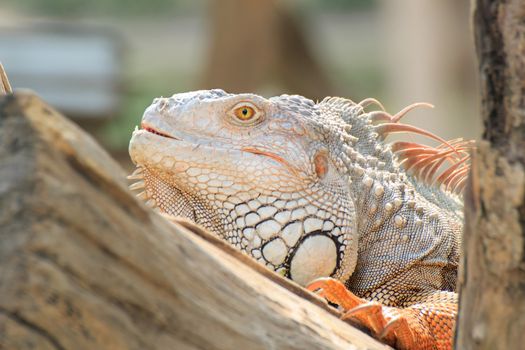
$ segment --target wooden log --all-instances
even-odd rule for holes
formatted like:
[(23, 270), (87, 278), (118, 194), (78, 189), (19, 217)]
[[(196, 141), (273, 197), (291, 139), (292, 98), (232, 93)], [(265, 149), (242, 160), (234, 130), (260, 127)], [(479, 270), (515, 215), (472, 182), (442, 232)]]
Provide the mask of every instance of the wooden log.
[[(240, 259), (202, 237), (208, 234), (187, 223), (183, 225), (170, 222), (141, 203), (128, 191), (123, 172), (107, 154), (88, 136), (31, 93), (16, 93), (0, 97), (0, 348), (5, 349), (363, 349), (389, 349), (326, 311), (328, 307), (311, 294), (274, 274), (268, 272), (244, 257)], [(307, 300), (296, 294), (301, 294), (314, 301)]]

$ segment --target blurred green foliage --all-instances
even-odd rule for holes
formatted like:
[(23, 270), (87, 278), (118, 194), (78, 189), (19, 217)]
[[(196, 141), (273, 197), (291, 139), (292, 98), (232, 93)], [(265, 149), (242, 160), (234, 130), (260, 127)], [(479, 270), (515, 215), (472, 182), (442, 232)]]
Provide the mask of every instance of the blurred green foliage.
[[(150, 15), (163, 16), (171, 15), (175, 13), (186, 13), (200, 10), (206, 6), (211, 0), (150, 0), (146, 1), (142, 0), (86, 0), (82, 1), (76, 0), (4, 0), (4, 4), (8, 4), (17, 9), (25, 12), (57, 16), (80, 16), (99, 15), (120, 17), (127, 16), (146, 16)], [(335, 10), (356, 10), (369, 9), (375, 6), (376, 0), (289, 0), (299, 6), (312, 9)]]
[(301, 5), (302, 2), (307, 7), (326, 10), (347, 11), (364, 10), (368, 10), (374, 8), (377, 4), (377, 0), (296, 0), (297, 4)]
[(195, 1), (187, 0), (150, 0), (146, 1), (142, 0), (86, 0), (82, 1), (74, 0), (3, 0), (15, 8), (26, 12), (58, 16), (86, 16), (101, 15), (119, 17), (128, 16), (168, 15), (177, 12), (188, 12), (199, 8), (207, 4), (207, 0), (199, 0)]

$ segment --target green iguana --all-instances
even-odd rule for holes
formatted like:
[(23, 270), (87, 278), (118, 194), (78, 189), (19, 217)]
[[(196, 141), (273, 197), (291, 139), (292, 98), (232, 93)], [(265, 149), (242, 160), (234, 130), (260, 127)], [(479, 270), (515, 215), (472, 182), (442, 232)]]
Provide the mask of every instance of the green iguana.
[[(421, 103), (409, 106), (395, 115), (386, 113), (379, 102), (369, 98), (357, 104), (345, 98), (329, 97), (318, 103), (301, 96), (284, 95), (268, 99), (252, 94), (232, 94), (217, 89), (176, 94), (169, 98), (157, 98), (145, 112), (140, 128), (134, 131), (130, 144), (130, 155), (138, 168), (130, 178), (138, 180), (131, 188), (144, 190), (139, 195), (151, 205), (168, 214), (189, 218), (273, 270), (318, 293), (346, 310), (345, 316), (369, 329), (373, 335), (400, 349), (451, 349), (457, 307), (456, 282), (463, 222), (461, 193), (469, 167), (469, 150), (473, 143), (459, 139), (447, 141), (416, 127), (400, 123), (400, 119), (413, 108), (430, 105)], [(410, 142), (385, 143), (384, 137), (396, 132), (412, 132), (428, 136), (440, 142), (436, 147)], [(377, 105), (380, 110), (369, 112), (364, 110), (371, 105)]]

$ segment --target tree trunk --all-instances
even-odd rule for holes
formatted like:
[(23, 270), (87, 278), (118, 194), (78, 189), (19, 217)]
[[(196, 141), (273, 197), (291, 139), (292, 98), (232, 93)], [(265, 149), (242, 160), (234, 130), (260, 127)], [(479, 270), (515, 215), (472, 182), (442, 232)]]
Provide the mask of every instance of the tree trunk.
[(370, 337), (338, 319), (319, 298), (272, 272), (190, 223), (174, 224), (144, 206), (128, 191), (122, 170), (92, 139), (32, 94), (17, 94), (0, 97), (0, 349), (9, 349), (325, 349), (388, 349)]
[(457, 349), (523, 349), (525, 342), (525, 164), (525, 2), (521, 0), (476, 0), (473, 14), (475, 38), (479, 63), (482, 98), (482, 112), (485, 131), (474, 157), (470, 187), (467, 191), (465, 204), (466, 222), (464, 241), (464, 260), (460, 275), (460, 309), (456, 345)]
[(202, 88), (222, 88), (229, 92), (240, 93), (259, 91), (273, 94), (284, 93), (282, 92), (300, 94), (310, 98), (321, 99), (333, 93), (332, 86), (318, 63), (294, 14), (281, 0), (215, 0), (210, 3), (211, 28), (210, 32), (211, 38), (209, 57)]

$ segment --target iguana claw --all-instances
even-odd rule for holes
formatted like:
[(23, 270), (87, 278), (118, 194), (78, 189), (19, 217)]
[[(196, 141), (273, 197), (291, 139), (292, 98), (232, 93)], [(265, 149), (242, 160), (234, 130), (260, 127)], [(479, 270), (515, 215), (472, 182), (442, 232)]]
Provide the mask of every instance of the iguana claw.
[(369, 330), (374, 337), (401, 350), (448, 350), (452, 349), (453, 331), (455, 320), (456, 307), (447, 303), (422, 303), (403, 308), (390, 307), (358, 297), (348, 290), (340, 281), (330, 278), (322, 278), (316, 280), (308, 285), (307, 289), (325, 298), (329, 301), (342, 307), (345, 311), (341, 318), (357, 324)]
[(380, 304), (372, 302), (367, 302), (363, 304), (347, 311), (343, 315), (340, 319), (346, 320), (350, 320), (369, 329), (375, 335), (381, 334), (384, 328), (387, 322), (384, 317), (382, 313), (382, 307)]

